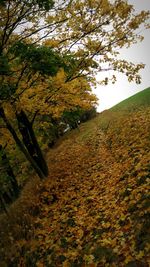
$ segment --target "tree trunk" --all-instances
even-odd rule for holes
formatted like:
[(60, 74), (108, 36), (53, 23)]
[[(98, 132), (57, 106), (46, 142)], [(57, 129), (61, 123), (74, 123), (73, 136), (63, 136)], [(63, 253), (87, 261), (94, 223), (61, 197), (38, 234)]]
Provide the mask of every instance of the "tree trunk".
[(28, 152), (19, 138), (17, 134), (12, 126), (9, 122), (6, 116), (3, 108), (1, 106), (0, 111), (0, 115), (6, 125), (7, 128), (13, 137), (16, 143), (25, 156), (28, 161), (29, 161), (31, 165), (34, 169), (38, 175), (41, 179), (45, 178), (45, 176), (43, 172), (41, 170), (38, 165)]
[(45, 176), (48, 176), (48, 167), (46, 162), (44, 158), (41, 150), (36, 137), (32, 126), (32, 122), (30, 122), (27, 116), (23, 110), (20, 111), (20, 112), (16, 114), (16, 115), (18, 122), (18, 127), (20, 131), (21, 135), (22, 133), (23, 142), (27, 149), (30, 154), (30, 156), (34, 159)]
[(19, 188), (15, 175), (14, 175), (12, 167), (11, 167), (8, 159), (3, 147), (0, 144), (0, 152), (2, 152), (2, 157), (1, 155), (2, 163), (3, 167), (4, 165), (4, 171), (6, 174), (10, 179), (11, 184), (12, 188), (12, 193), (14, 198), (17, 198), (19, 194)]
[(8, 215), (8, 211), (6, 205), (6, 204), (2, 196), (0, 194), (0, 203), (2, 208), (7, 215)]

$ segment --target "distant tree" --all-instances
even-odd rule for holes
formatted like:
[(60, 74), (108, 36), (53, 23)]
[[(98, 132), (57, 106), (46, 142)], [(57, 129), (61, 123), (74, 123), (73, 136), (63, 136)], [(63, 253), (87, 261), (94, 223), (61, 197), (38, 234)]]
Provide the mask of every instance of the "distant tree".
[(65, 123), (69, 125), (70, 129), (74, 129), (79, 127), (78, 126), (80, 118), (82, 112), (81, 109), (77, 108), (76, 110), (69, 111), (65, 111), (63, 114), (62, 118)]
[(78, 107), (73, 110), (67, 111), (64, 112), (62, 116), (62, 121), (63, 121), (67, 124), (65, 125), (69, 125), (70, 129), (74, 129), (79, 127), (77, 126), (82, 122), (84, 122), (90, 120), (90, 119), (95, 117), (96, 115), (96, 108), (94, 107), (92, 107), (88, 109), (83, 109), (79, 107)]

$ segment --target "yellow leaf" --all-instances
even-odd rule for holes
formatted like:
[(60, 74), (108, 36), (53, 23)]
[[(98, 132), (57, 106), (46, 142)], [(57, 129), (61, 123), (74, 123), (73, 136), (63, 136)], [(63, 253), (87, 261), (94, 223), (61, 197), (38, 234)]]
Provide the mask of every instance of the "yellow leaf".
[(36, 267), (44, 267), (44, 264), (43, 263), (39, 261), (39, 262), (36, 263)]
[(81, 239), (83, 237), (84, 233), (85, 232), (81, 229), (80, 228), (77, 232), (78, 239), (79, 237)]
[(69, 267), (70, 265), (68, 261), (69, 260), (66, 260), (64, 261), (62, 266), (65, 267)]
[(144, 251), (140, 251), (135, 257), (137, 260), (142, 259), (144, 256)]
[(133, 258), (131, 255), (128, 255), (125, 260), (125, 264), (127, 264), (134, 259)]
[(112, 225), (108, 222), (104, 223), (103, 222), (103, 227), (106, 228), (112, 227), (110, 226)]

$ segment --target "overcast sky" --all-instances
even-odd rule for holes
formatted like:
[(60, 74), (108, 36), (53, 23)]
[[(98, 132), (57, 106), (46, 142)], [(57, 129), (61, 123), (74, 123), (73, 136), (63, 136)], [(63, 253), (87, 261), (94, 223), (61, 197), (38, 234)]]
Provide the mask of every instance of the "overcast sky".
[[(113, 85), (102, 86), (98, 86), (96, 90), (94, 90), (99, 99), (99, 103), (98, 112), (102, 111), (111, 107), (134, 94), (145, 89), (145, 88), (150, 87), (150, 30), (146, 30), (141, 34), (145, 37), (144, 38), (143, 42), (138, 44), (134, 45), (128, 49), (122, 49), (121, 54), (126, 59), (135, 63), (142, 63), (146, 64), (145, 69), (140, 72), (140, 73), (142, 77), (142, 84), (138, 85), (134, 83), (129, 83), (127, 79), (124, 75), (120, 74), (116, 77), (118, 77), (118, 81)], [(129, 3), (134, 5), (136, 11), (145, 10), (150, 10), (150, 0), (128, 0)], [(109, 74), (111, 78), (111, 73), (109, 73)]]

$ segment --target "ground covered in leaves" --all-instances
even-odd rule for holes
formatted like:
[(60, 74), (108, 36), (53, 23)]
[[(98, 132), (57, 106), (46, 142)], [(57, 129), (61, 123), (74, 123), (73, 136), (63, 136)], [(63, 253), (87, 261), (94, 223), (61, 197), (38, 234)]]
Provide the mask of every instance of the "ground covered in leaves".
[(38, 190), (38, 196), (36, 205), (37, 211), (33, 216), (31, 234), (15, 242), (12, 242), (16, 252), (10, 256), (8, 265), (6, 264), (7, 260), (7, 255), (3, 256), (3, 266), (18, 266), (57, 267), (61, 266), (66, 267), (84, 267), (88, 266), (93, 267), (110, 266), (145, 267), (149, 266), (150, 259), (149, 230), (150, 229), (149, 220), (150, 195), (148, 193), (148, 189), (150, 174), (150, 141), (149, 137), (150, 131), (150, 107), (138, 110), (127, 116), (106, 111), (93, 120), (80, 126), (80, 131), (75, 130), (64, 139), (62, 143), (48, 153), (48, 158), (50, 174), (47, 180), (41, 183)]

